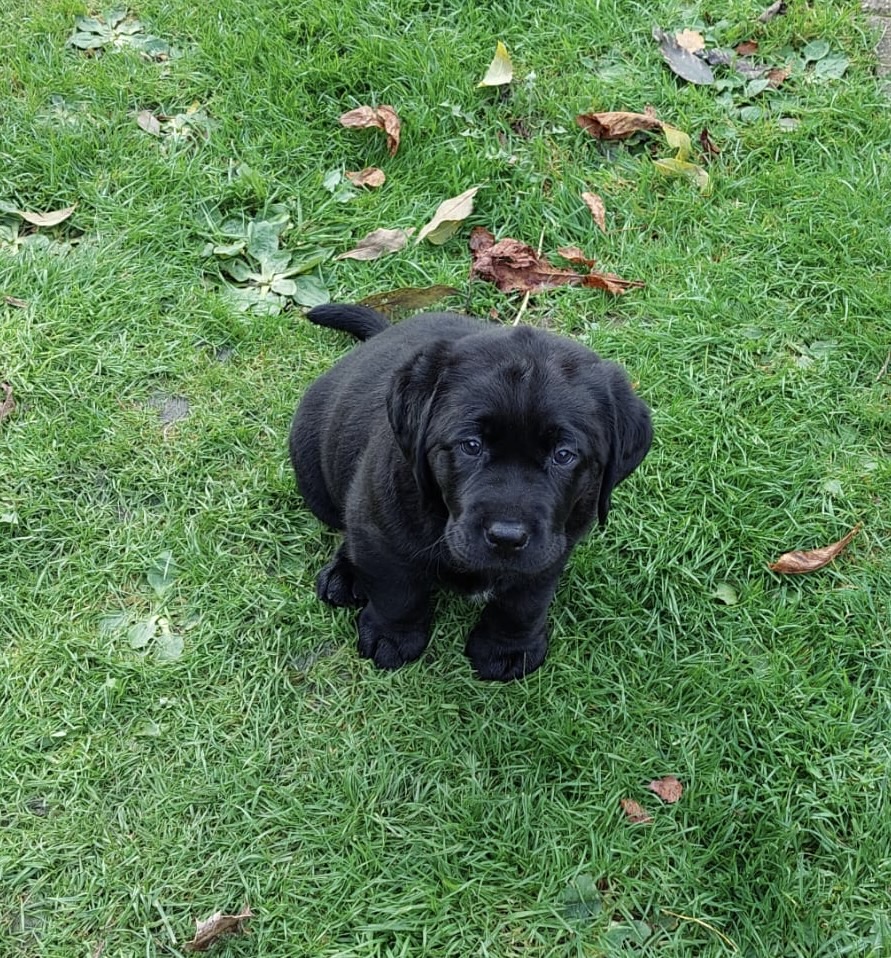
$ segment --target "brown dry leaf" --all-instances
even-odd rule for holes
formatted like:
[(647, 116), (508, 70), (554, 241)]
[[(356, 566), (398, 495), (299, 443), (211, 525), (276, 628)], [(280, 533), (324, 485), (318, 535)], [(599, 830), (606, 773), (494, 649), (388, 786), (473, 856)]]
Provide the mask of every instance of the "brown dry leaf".
[(29, 223), (39, 227), (48, 227), (57, 225), (70, 217), (76, 207), (76, 203), (72, 206), (58, 210), (45, 213), (37, 213), (26, 211), (18, 210), (16, 214)]
[(687, 29), (675, 34), (675, 39), (679, 46), (691, 53), (695, 54), (705, 48), (705, 39), (699, 32)]
[[(470, 246), (472, 257), (471, 275), (493, 283), (502, 292), (536, 293), (551, 288), (567, 285), (598, 288), (614, 294), (619, 294), (634, 286), (644, 286), (640, 281), (627, 281), (614, 274), (600, 273), (592, 269), (588, 274), (581, 274), (570, 268), (554, 266), (527, 244), (511, 238), (495, 241), (493, 236), (486, 228), (476, 227), (471, 234)], [(564, 247), (558, 252), (566, 259), (589, 267), (596, 261), (589, 259), (578, 247)]]
[(336, 260), (350, 259), (363, 260), (374, 260), (386, 254), (395, 252), (404, 248), (409, 238), (414, 232), (413, 228), (406, 230), (380, 228), (368, 234), (360, 240), (356, 247), (335, 257)]
[(15, 407), (12, 387), (7, 383), (0, 383), (0, 387), (6, 395), (0, 404), (0, 422), (12, 413)]
[(367, 167), (362, 170), (357, 172), (345, 172), (345, 177), (358, 187), (378, 188), (383, 185), (386, 179), (385, 173), (381, 169), (374, 167)]
[(711, 137), (707, 128), (703, 128), (700, 133), (699, 140), (702, 151), (707, 160), (714, 156), (720, 155), (721, 151), (719, 147), (714, 142)]
[(4, 299), (5, 306), (6, 305), (18, 308), (27, 308), (28, 302), (20, 298), (5, 294)]
[(661, 131), (663, 124), (653, 113), (616, 112), (581, 114), (576, 117), (577, 124), (595, 138), (603, 140), (617, 140), (629, 137), (639, 132)]
[(362, 106), (341, 115), (340, 122), (344, 127), (361, 129), (366, 128), (377, 128), (386, 132), (388, 149), (391, 156), (395, 155), (399, 146), (401, 125), (400, 120), (394, 108), (388, 105), (382, 105), (375, 108), (368, 106)]
[(759, 45), (757, 41), (748, 40), (740, 43), (734, 49), (738, 56), (745, 57), (751, 56), (758, 51)]
[(473, 209), (473, 199), (480, 187), (473, 187), (459, 195), (444, 201), (440, 204), (431, 220), (421, 230), (415, 242), (419, 243), (425, 238), (436, 245), (441, 245), (454, 235), (464, 220), (469, 216)]
[(410, 287), (402, 288), (371, 295), (360, 301), (360, 305), (364, 305), (386, 313), (399, 309), (413, 310), (420, 310), (446, 297), (460, 294), (458, 289), (444, 285), (435, 285), (430, 287), (418, 288)]
[(770, 87), (775, 89), (780, 87), (785, 80), (791, 75), (790, 69), (778, 67), (768, 70), (764, 77), (769, 81)]
[(244, 932), (243, 922), (253, 917), (253, 913), (248, 905), (245, 905), (238, 915), (226, 915), (221, 912), (216, 912), (203, 921), (196, 921), (196, 931), (194, 939), (184, 945), (186, 951), (205, 951), (221, 938), (231, 934), (239, 934)]
[(580, 195), (591, 212), (595, 222), (602, 232), (606, 233), (605, 212), (605, 206), (603, 200), (599, 195), (589, 192), (584, 192)]
[(628, 820), (633, 824), (644, 824), (652, 822), (652, 818), (640, 804), (632, 799), (621, 799), (620, 804)]
[(805, 551), (793, 551), (785, 553), (768, 567), (773, 571), (783, 574), (801, 574), (819, 570), (828, 564), (842, 552), (862, 527), (859, 523), (846, 536), (829, 546)]
[(766, 8), (758, 18), (758, 22), (764, 23), (768, 23), (776, 16), (785, 14), (787, 10), (787, 5), (785, 0), (777, 0)]
[(650, 781), (647, 787), (667, 803), (675, 803), (682, 797), (683, 791), (683, 784), (674, 776), (669, 775), (662, 778)]
[(138, 113), (136, 117), (137, 125), (143, 130), (153, 136), (157, 137), (161, 135), (160, 119), (149, 110), (143, 110)]

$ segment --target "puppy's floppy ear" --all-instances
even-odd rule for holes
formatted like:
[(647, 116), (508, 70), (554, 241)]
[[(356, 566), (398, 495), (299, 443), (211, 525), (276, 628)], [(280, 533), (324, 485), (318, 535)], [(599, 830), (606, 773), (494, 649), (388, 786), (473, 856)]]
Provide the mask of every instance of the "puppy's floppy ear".
[(427, 460), (427, 432), (431, 414), (435, 405), (440, 378), (448, 363), (450, 344), (447, 340), (436, 340), (424, 346), (395, 373), (387, 395), (388, 418), (398, 445), (412, 468), (418, 487), (424, 497), (433, 501), (440, 497)]
[(610, 422), (606, 428), (610, 446), (600, 487), (598, 503), (598, 518), (601, 526), (605, 523), (610, 508), (612, 490), (633, 472), (645, 457), (650, 447), (653, 433), (649, 408), (636, 395), (623, 369), (616, 365), (605, 362), (599, 367), (606, 376), (612, 400)]

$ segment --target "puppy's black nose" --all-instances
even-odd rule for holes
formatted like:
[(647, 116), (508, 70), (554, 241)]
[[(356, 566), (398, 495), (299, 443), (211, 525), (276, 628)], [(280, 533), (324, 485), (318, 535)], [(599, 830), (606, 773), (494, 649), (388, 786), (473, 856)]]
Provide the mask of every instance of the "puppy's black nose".
[(488, 544), (494, 547), (519, 551), (527, 545), (529, 538), (528, 530), (523, 523), (512, 521), (493, 521), (485, 525), (484, 530), (485, 538)]

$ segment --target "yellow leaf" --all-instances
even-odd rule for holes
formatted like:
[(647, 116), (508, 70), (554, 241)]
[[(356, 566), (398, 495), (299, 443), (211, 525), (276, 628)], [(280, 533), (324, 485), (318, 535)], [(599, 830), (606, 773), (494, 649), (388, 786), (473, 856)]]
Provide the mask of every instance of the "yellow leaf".
[(660, 173), (669, 176), (685, 176), (693, 181), (703, 195), (710, 195), (712, 190), (709, 174), (701, 167), (692, 163), (674, 158), (653, 160), (654, 165)]
[(678, 151), (675, 159), (682, 161), (687, 160), (690, 155), (692, 150), (692, 146), (690, 138), (687, 134), (667, 124), (663, 124), (663, 130), (669, 147)]
[(418, 235), (415, 243), (419, 243), (425, 238), (436, 245), (440, 245), (446, 242), (458, 229), (463, 221), (469, 216), (473, 209), (473, 198), (480, 187), (473, 187), (456, 197), (451, 198), (441, 203), (430, 222), (424, 226)]
[(483, 79), (477, 87), (490, 87), (508, 84), (512, 81), (513, 69), (509, 53), (502, 42), (498, 40), (495, 55)]

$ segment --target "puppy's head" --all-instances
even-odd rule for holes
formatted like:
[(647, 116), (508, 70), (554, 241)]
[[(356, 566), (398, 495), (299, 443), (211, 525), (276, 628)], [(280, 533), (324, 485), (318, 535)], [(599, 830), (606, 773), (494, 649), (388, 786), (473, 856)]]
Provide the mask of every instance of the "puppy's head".
[(605, 523), (613, 489), (636, 468), (648, 451), (652, 437), (649, 410), (635, 395), (624, 372), (577, 343), (536, 330), (495, 328), (452, 341), (432, 341), (396, 374), (388, 399), (390, 422), (400, 447), (412, 466), (420, 493), (431, 509), (441, 509), (447, 515), (445, 539), (456, 565), (471, 572), (536, 575), (559, 561), (596, 518)]

